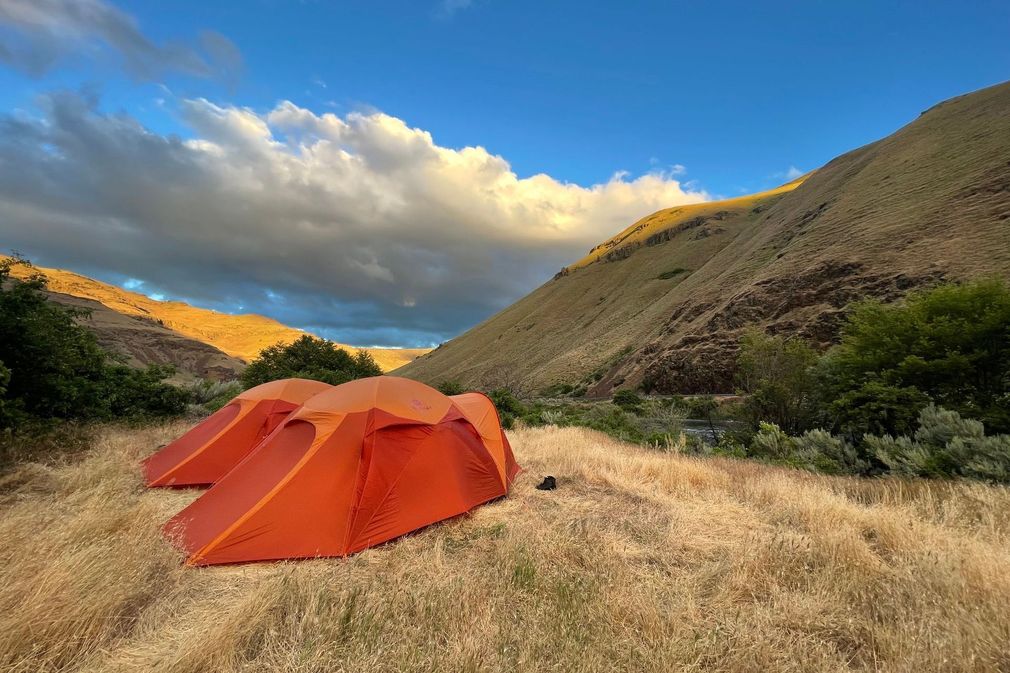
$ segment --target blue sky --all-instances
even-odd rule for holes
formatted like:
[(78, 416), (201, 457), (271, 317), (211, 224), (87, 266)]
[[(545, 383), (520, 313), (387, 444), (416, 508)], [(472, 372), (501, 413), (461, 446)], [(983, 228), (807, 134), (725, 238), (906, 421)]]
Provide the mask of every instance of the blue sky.
[[(437, 343), (480, 321), (540, 283), (590, 244), (657, 206), (759, 190), (784, 181), (790, 170), (811, 170), (843, 152), (885, 136), (940, 100), (1001, 81), (1010, 70), (1010, 2), (622, 2), (349, 2), (262, 0), (171, 3), (37, 0), (50, 9), (44, 29), (17, 7), (29, 0), (0, 0), (0, 113), (35, 124), (39, 146), (57, 145), (67, 161), (53, 168), (45, 152), (27, 153), (23, 130), (17, 147), (51, 180), (77, 185), (75, 175), (96, 160), (83, 147), (109, 158), (138, 127), (170, 152), (173, 134), (190, 141), (202, 167), (210, 156), (263, 157), (237, 142), (236, 130), (262, 119), (277, 143), (318, 133), (325, 112), (345, 121), (367, 117), (371, 124), (335, 135), (371, 167), (365, 177), (291, 149), (298, 159), (299, 184), (320, 180), (311, 193), (325, 192), (339, 204), (360, 199), (363, 206), (314, 224), (333, 233), (341, 267), (366, 269), (374, 282), (358, 287), (318, 260), (281, 268), (276, 278), (247, 272), (244, 265), (277, 249), (268, 222), (250, 232), (249, 248), (222, 254), (216, 274), (195, 275), (167, 245), (163, 264), (131, 247), (111, 252), (59, 245), (56, 225), (34, 236), (23, 235), (31, 219), (5, 236), (44, 262), (58, 263), (112, 280), (134, 279), (153, 292), (227, 310), (256, 310), (344, 341), (408, 346)], [(414, 150), (386, 150), (408, 137), (371, 113), (381, 113), (431, 137), (425, 151), (487, 149), (467, 170), (500, 156), (510, 184), (482, 214), (480, 201), (457, 209), (443, 195), (468, 187), (442, 170), (458, 155), (442, 153), (416, 185), (390, 197), (392, 211), (368, 210), (406, 170), (418, 176)], [(127, 227), (133, 245), (158, 245), (169, 225), (165, 212), (149, 212), (129, 199), (127, 194), (106, 194), (107, 208), (67, 227), (91, 240)], [(457, 251), (463, 262), (442, 255), (448, 246), (389, 250), (382, 240), (423, 238), (418, 227), (435, 239), (472, 232), (471, 247)], [(200, 183), (222, 185), (206, 202), (248, 203), (230, 166), (227, 178), (216, 168)], [(104, 33), (78, 11), (110, 11), (130, 35)], [(5, 209), (11, 214), (50, 208), (52, 198), (18, 204), (11, 177)], [(512, 232), (535, 220), (537, 230), (508, 237), (492, 229), (504, 209), (517, 220)], [(211, 207), (190, 217), (203, 229), (244, 225), (217, 223), (221, 213)], [(272, 219), (293, 232), (317, 215), (278, 213)], [(66, 139), (100, 126), (108, 149)], [(562, 220), (537, 220), (559, 199), (574, 199)], [(270, 180), (257, 180), (257, 195), (274, 183), (286, 155), (269, 158)], [(150, 203), (181, 194), (185, 183), (151, 194)], [(72, 91), (80, 104), (46, 102), (58, 91)], [(539, 173), (552, 178), (548, 192), (524, 180)], [(80, 116), (55, 138), (45, 135), (73, 113)], [(329, 277), (325, 282), (298, 277), (301, 266)], [(473, 295), (445, 290), (460, 284), (483, 288)], [(69, 202), (46, 222), (75, 216)], [(125, 153), (114, 162), (142, 162), (145, 154)], [(512, 276), (507, 282), (481, 277), (505, 270)], [(631, 182), (651, 173), (662, 185)], [(370, 186), (345, 193), (349, 179)], [(185, 174), (181, 171), (158, 177), (163, 183)], [(287, 252), (296, 257), (320, 241)], [(590, 190), (570, 195), (569, 184)], [(567, 232), (544, 237), (543, 228)], [(606, 196), (591, 189), (610, 184)]]

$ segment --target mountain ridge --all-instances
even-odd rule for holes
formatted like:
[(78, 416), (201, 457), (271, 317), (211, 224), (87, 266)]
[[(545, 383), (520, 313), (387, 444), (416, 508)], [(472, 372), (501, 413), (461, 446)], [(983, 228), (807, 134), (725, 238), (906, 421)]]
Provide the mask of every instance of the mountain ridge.
[[(1010, 276), (1010, 84), (1002, 84), (939, 103), (890, 136), (845, 153), (788, 186), (749, 197), (752, 208), (729, 208), (730, 202), (705, 202), (706, 217), (685, 217), (683, 207), (658, 211), (610, 238), (515, 304), (396, 372), (431, 383), (450, 378), (471, 386), (493, 384), (494, 372), (504, 368), (533, 388), (565, 383), (599, 396), (627, 387), (674, 393), (730, 392), (733, 388), (736, 345), (743, 330), (752, 325), (773, 333), (796, 334), (826, 347), (835, 339), (848, 302), (866, 297), (894, 300), (913, 288), (985, 275)], [(678, 209), (682, 219), (668, 216)]]
[[(275, 344), (290, 342), (309, 332), (289, 327), (271, 318), (256, 314), (234, 315), (197, 307), (178, 301), (162, 301), (64, 269), (32, 267), (47, 277), (47, 291), (53, 301), (91, 311), (92, 317), (81, 322), (95, 331), (104, 347), (127, 357), (133, 365), (172, 364), (185, 373), (202, 378), (235, 378), (262, 349)], [(337, 344), (352, 353), (362, 350), (369, 352), (384, 371), (398, 368), (429, 349), (402, 349), (362, 348)], [(23, 278), (33, 270), (15, 265), (11, 276)]]

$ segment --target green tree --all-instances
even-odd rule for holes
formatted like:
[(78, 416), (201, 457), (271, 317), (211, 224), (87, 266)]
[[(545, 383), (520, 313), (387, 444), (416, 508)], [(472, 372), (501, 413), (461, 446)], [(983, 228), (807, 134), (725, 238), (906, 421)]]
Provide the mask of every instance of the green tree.
[(892, 304), (868, 301), (855, 304), (842, 330), (840, 343), (827, 354), (818, 367), (821, 390), (836, 427), (854, 437), (864, 433), (902, 435), (911, 433), (920, 410), (930, 402), (983, 421), (992, 431), (1010, 432), (1010, 289), (1001, 280), (982, 280), (969, 283), (945, 285), (909, 295), (904, 301)]
[(613, 404), (628, 412), (639, 413), (644, 402), (643, 398), (634, 391), (629, 389), (618, 390), (613, 396), (612, 399)]
[(818, 358), (817, 352), (803, 339), (769, 335), (752, 328), (741, 339), (738, 357), (738, 380), (742, 392), (747, 396), (744, 405), (744, 413), (752, 428), (756, 430), (762, 421), (769, 422), (790, 433), (807, 428), (813, 414), (815, 385), (812, 369)]
[(0, 430), (9, 426), (13, 420), (10, 414), (6, 400), (6, 389), (10, 379), (10, 371), (4, 366), (3, 362), (0, 362)]
[(3, 402), (0, 420), (8, 428), (30, 418), (101, 419), (182, 413), (185, 408), (187, 394), (161, 381), (172, 373), (171, 369), (156, 367), (145, 370), (136, 370), (124, 366), (99, 346), (94, 334), (77, 323), (87, 312), (68, 308), (50, 301), (45, 293), (46, 279), (41, 273), (31, 272), (20, 281), (10, 278), (13, 266), (32, 267), (27, 260), (16, 256), (0, 260), (0, 359), (5, 373), (1, 372)]
[(382, 371), (370, 354), (363, 350), (352, 355), (330, 341), (308, 335), (304, 335), (290, 344), (279, 343), (264, 349), (242, 374), (242, 382), (247, 388), (275, 380), (287, 378), (302, 378), (316, 380), (335, 385), (360, 378), (382, 375)]
[(445, 395), (458, 395), (466, 392), (463, 386), (459, 381), (453, 380), (443, 380), (436, 385), (435, 388)]

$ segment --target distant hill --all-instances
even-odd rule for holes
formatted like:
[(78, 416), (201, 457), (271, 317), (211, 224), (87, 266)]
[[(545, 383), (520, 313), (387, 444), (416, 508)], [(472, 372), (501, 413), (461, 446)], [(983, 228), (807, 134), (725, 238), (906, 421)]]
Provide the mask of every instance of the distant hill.
[[(205, 378), (234, 379), (262, 349), (279, 342), (289, 342), (306, 333), (269, 318), (255, 314), (233, 315), (195, 307), (177, 301), (160, 301), (65, 270), (37, 267), (49, 280), (48, 288), (54, 301), (92, 310), (92, 318), (83, 322), (95, 331), (103, 345), (112, 351), (126, 355), (132, 364), (171, 363), (182, 373)], [(384, 372), (401, 366), (428, 350), (367, 348)], [(21, 267), (13, 267), (12, 275), (17, 276), (26, 273)], [(359, 348), (342, 346), (355, 353)]]
[(772, 191), (741, 198), (672, 208), (650, 215), (599, 246), (526, 297), (471, 330), (396, 372), (430, 382), (453, 378), (471, 386), (491, 381), (504, 370), (535, 388), (554, 383), (587, 384), (591, 396), (638, 385), (661, 392), (725, 392), (733, 389), (735, 352), (742, 330), (752, 324), (771, 332), (800, 335), (826, 346), (835, 338), (846, 304), (862, 297), (898, 298), (910, 289), (939, 282), (993, 274), (1010, 278), (1010, 84), (1003, 84), (938, 104), (893, 135), (838, 157), (812, 174)]

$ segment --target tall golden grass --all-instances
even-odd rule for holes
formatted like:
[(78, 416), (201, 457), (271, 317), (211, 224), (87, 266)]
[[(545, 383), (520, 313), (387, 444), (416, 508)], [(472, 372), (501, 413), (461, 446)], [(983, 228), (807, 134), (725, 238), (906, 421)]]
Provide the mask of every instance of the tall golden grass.
[[(517, 457), (526, 469), (510, 496), (463, 517), (350, 558), (195, 569), (182, 567), (180, 555), (160, 536), (160, 524), (194, 497), (194, 492), (143, 489), (136, 461), (185, 429), (180, 423), (140, 430), (101, 430), (93, 450), (61, 465), (24, 465), (0, 480), (0, 671), (68, 671), (614, 671), (993, 671), (1010, 669), (1010, 492), (982, 485), (830, 478), (740, 461), (690, 458), (640, 449), (583, 429), (522, 429), (510, 434)], [(556, 492), (538, 492), (533, 485), (546, 473), (559, 477)]]

